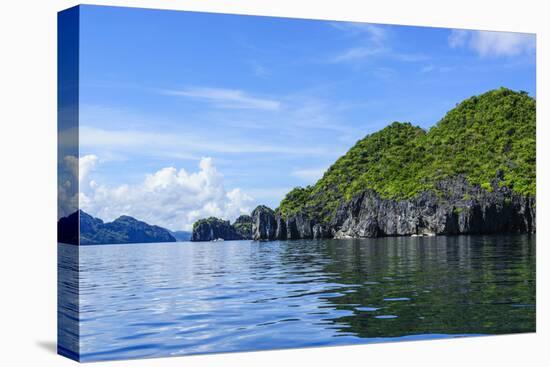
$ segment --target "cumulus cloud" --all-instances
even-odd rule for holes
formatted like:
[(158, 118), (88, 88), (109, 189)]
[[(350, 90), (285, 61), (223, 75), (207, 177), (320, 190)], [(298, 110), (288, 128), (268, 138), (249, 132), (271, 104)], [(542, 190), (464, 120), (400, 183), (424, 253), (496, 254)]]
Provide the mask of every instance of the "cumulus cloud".
[(65, 155), (60, 161), (58, 165), (58, 219), (69, 215), (76, 211), (78, 207), (78, 195), (79, 187), (78, 183), (79, 171), (79, 158), (73, 155)]
[(88, 176), (90, 172), (94, 169), (98, 161), (98, 156), (91, 154), (80, 157), (78, 161), (78, 165), (79, 169), (78, 174), (80, 186), (81, 185), (85, 184)]
[(457, 48), (466, 47), (476, 52), (483, 57), (514, 56), (529, 53), (535, 50), (536, 42), (535, 35), (531, 34), (504, 32), (482, 31), (458, 30), (452, 30), (448, 40), (450, 48)]
[[(91, 181), (87, 185), (82, 187), (79, 200), (81, 209), (106, 221), (111, 221), (121, 215), (129, 215), (152, 224), (160, 225), (173, 230), (189, 229), (196, 220), (204, 217), (213, 216), (219, 217), (229, 220), (234, 220), (238, 215), (250, 212), (253, 199), (239, 189), (226, 190), (223, 175), (216, 169), (211, 158), (201, 158), (198, 172), (189, 173), (183, 169), (178, 170), (172, 167), (166, 167), (146, 176), (142, 182), (134, 185), (107, 186)], [(82, 157), (82, 166), (91, 169), (95, 166), (91, 157)]]

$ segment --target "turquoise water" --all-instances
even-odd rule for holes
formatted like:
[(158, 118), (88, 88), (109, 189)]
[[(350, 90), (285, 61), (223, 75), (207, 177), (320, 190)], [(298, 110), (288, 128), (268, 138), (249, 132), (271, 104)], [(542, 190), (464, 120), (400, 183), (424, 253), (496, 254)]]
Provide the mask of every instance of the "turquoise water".
[[(535, 331), (535, 238), (531, 236), (441, 236), (422, 238), (386, 238), (367, 240), (315, 240), (262, 242), (244, 241), (86, 246), (59, 245), (60, 328), (59, 341), (62, 353), (71, 355), (71, 350), (84, 361), (318, 346), (529, 332)], [(78, 258), (79, 267), (71, 265)], [(80, 330), (74, 330), (77, 319)]]

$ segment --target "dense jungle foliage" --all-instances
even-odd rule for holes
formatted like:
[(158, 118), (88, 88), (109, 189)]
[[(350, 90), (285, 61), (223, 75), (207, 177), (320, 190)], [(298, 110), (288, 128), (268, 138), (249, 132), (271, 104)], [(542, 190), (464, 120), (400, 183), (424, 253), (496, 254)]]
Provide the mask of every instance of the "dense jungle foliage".
[(464, 175), (470, 183), (491, 191), (493, 182), (506, 186), (516, 193), (527, 196), (535, 196), (536, 185), (536, 101), (524, 92), (516, 92), (503, 87), (465, 100), (459, 104), (427, 132), (409, 123), (395, 122), (380, 131), (369, 135), (359, 141), (343, 156), (338, 159), (315, 185), (291, 190), (282, 201), (278, 210), (285, 218), (300, 211), (325, 222), (329, 220), (340, 203), (367, 189), (376, 190), (383, 198), (398, 199), (410, 199), (425, 190), (434, 190), (435, 182), (458, 175)]

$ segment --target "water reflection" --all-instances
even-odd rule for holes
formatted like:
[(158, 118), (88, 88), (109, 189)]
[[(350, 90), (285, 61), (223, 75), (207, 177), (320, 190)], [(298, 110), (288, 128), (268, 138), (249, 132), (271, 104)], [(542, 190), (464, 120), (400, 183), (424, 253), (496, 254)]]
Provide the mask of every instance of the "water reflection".
[[(512, 236), (492, 237), (459, 236), (455, 237), (421, 238), (388, 238), (364, 241), (351, 241), (347, 244), (337, 242), (328, 247), (332, 261), (326, 271), (339, 274), (330, 281), (345, 284), (361, 284), (355, 291), (327, 299), (337, 308), (353, 310), (353, 315), (330, 319), (343, 332), (351, 332), (361, 337), (395, 336), (434, 333), (459, 334), (479, 333), (488, 334), (512, 333), (535, 330), (535, 257), (534, 238)], [(377, 321), (377, 316), (391, 315), (400, 319), (390, 323)], [(377, 309), (365, 311), (352, 306), (356, 304), (365, 305)]]
[[(535, 253), (534, 236), (461, 236), (424, 238), (385, 238), (369, 240), (345, 240), (258, 242), (143, 244), (80, 247), (78, 272), (80, 339), (79, 347), (82, 360), (96, 360), (326, 345), (535, 331)], [(61, 299), (60, 310), (74, 317), (74, 303), (65, 304)], [(61, 274), (60, 286), (74, 289), (74, 285)], [(60, 245), (60, 253), (66, 251), (67, 245)]]

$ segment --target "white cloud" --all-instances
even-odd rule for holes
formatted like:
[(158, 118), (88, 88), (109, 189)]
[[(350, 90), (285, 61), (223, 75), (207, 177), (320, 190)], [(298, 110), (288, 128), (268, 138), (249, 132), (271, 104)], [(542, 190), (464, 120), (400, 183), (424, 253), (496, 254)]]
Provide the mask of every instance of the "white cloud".
[(79, 181), (80, 185), (84, 184), (89, 174), (95, 167), (98, 162), (98, 157), (95, 155), (89, 154), (91, 155), (86, 155), (82, 157), (80, 157), (79, 162)]
[[(326, 142), (327, 130), (336, 132), (338, 137), (345, 135), (352, 135), (357, 138), (363, 135), (362, 129), (351, 126), (350, 121), (339, 118), (338, 101), (321, 99), (313, 96), (319, 91), (314, 90), (296, 91), (291, 94), (278, 96), (282, 106), (279, 110), (267, 113), (262, 110), (223, 110), (208, 108), (199, 112), (183, 110), (176, 116), (149, 115), (132, 110), (101, 106), (83, 105), (79, 137), (79, 145), (83, 152), (95, 154), (100, 157), (102, 162), (157, 158), (175, 160), (199, 160), (203, 156), (211, 156), (219, 159), (220, 154), (227, 155), (251, 153), (251, 157), (274, 155), (278, 157), (299, 156), (334, 157), (334, 141)], [(341, 150), (346, 146), (339, 146), (335, 148)], [(237, 157), (226, 157), (231, 160)]]
[(331, 22), (330, 25), (335, 28), (345, 32), (351, 36), (360, 36), (367, 37), (369, 41), (375, 44), (380, 45), (388, 39), (389, 35), (388, 29), (385, 27), (373, 24), (366, 23), (352, 22)]
[(163, 168), (154, 173), (147, 175), (141, 183), (134, 185), (107, 186), (93, 182), (83, 187), (80, 194), (80, 207), (85, 211), (106, 221), (111, 221), (121, 215), (129, 215), (149, 223), (159, 225), (174, 230), (184, 229), (189, 230), (194, 222), (203, 217), (214, 216), (233, 221), (238, 215), (251, 212), (252, 198), (238, 188), (226, 191), (223, 175), (216, 169), (211, 158), (201, 158), (198, 172), (189, 173), (182, 169), (178, 170), (172, 167)]
[(390, 57), (399, 61), (406, 62), (419, 62), (429, 60), (430, 58), (428, 55), (420, 53), (406, 53), (392, 52), (390, 56)]
[(432, 64), (428, 64), (420, 69), (420, 72), (423, 73), (427, 73), (436, 72), (445, 73), (450, 72), (454, 70), (454, 67), (446, 66), (436, 66)]
[(464, 46), (467, 42), (469, 37), (470, 31), (453, 29), (450, 34), (448, 40), (449, 45), (451, 48), (455, 48)]
[(330, 62), (337, 63), (365, 59), (371, 56), (378, 55), (386, 51), (379, 47), (375, 47), (366, 45), (368, 46), (360, 46), (351, 48), (342, 52), (342, 53), (338, 54), (330, 59)]
[(163, 90), (162, 93), (169, 95), (191, 98), (202, 100), (212, 103), (216, 108), (243, 109), (248, 109), (269, 110), (273, 111), (279, 109), (281, 105), (279, 101), (251, 96), (245, 92), (240, 90), (219, 88), (197, 87), (192, 87), (179, 90)]
[(86, 126), (82, 126), (80, 129), (80, 145), (84, 147), (110, 147), (115, 146), (123, 148), (124, 147), (129, 147), (153, 145), (164, 145), (175, 144), (177, 141), (177, 136), (173, 134), (155, 133), (154, 132), (142, 131), (136, 129), (118, 130), (105, 129)]
[(366, 23), (344, 22), (334, 22), (330, 25), (350, 36), (359, 38), (360, 42), (358, 46), (352, 47), (339, 53), (328, 60), (329, 62), (334, 63), (348, 62), (362, 60), (386, 52), (385, 44), (389, 36), (386, 28), (376, 25)]
[(534, 51), (535, 49), (535, 35), (531, 34), (504, 32), (482, 31), (458, 30), (452, 30), (448, 40), (450, 48), (468, 47), (483, 57), (516, 56)]
[(78, 157), (72, 155), (68, 155), (64, 157), (63, 158), (63, 163), (61, 168), (67, 173), (69, 174), (71, 178), (75, 178), (78, 176), (79, 168), (79, 161)]
[(78, 159), (76, 156), (68, 155), (61, 158), (58, 167), (58, 219), (69, 215), (76, 211), (78, 207), (78, 186), (77, 182), (78, 166)]
[(388, 58), (402, 62), (415, 62), (424, 61), (429, 58), (426, 54), (399, 52), (391, 47), (391, 32), (389, 27), (365, 23), (343, 22), (335, 22), (330, 24), (335, 28), (344, 32), (349, 36), (358, 39), (358, 45), (347, 49), (328, 59), (329, 63), (357, 62), (380, 57)]
[(112, 152), (115, 151), (133, 153), (143, 151), (143, 147), (147, 147), (147, 154), (172, 157), (183, 159), (201, 159), (199, 153), (203, 152), (208, 153), (269, 153), (307, 155), (323, 155), (328, 154), (324, 148), (310, 147), (286, 146), (282, 145), (254, 143), (250, 141), (229, 140), (221, 141), (213, 141), (205, 137), (201, 137), (188, 134), (174, 133), (157, 133), (148, 131), (132, 130), (114, 130), (82, 126), (80, 130), (80, 145), (85, 148), (92, 149), (106, 149)]
[(58, 186), (58, 200), (59, 204), (58, 217), (68, 216), (77, 210), (81, 196), (79, 193), (84, 188), (96, 183), (87, 181), (87, 177), (90, 171), (92, 171), (98, 161), (98, 157), (94, 155), (86, 155), (79, 158), (73, 155), (67, 155), (62, 158), (61, 163), (58, 168), (59, 181)]

